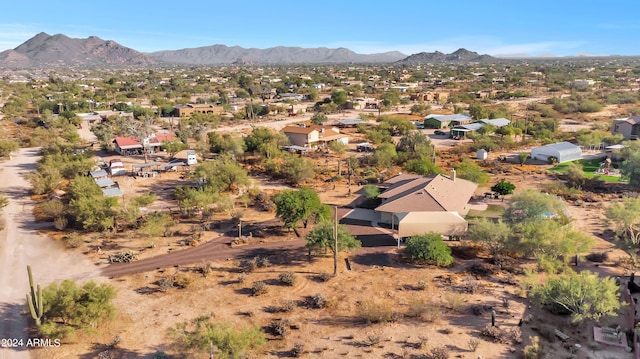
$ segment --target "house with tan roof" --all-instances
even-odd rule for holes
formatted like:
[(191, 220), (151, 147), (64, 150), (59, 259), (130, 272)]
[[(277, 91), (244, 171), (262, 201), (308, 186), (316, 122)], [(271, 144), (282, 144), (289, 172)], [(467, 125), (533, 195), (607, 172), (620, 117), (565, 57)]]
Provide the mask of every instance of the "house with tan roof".
[(456, 177), (454, 169), (449, 176), (440, 175), (424, 176), (409, 174), (401, 174), (390, 179), (382, 184), (384, 190), (378, 197), (383, 202), (373, 210), (380, 215), (379, 222), (391, 225), (392, 229), (397, 229), (400, 238), (433, 232), (449, 236), (459, 236), (467, 232), (468, 224), (464, 218), (470, 209), (469, 202), (477, 188), (476, 183)]
[(640, 116), (630, 116), (632, 117), (617, 119), (613, 120), (612, 129), (612, 134), (614, 135), (618, 134), (623, 135), (626, 140), (637, 140), (640, 136)]
[(336, 141), (348, 144), (350, 138), (345, 134), (341, 134), (339, 128), (332, 126), (319, 126), (315, 125), (309, 126), (302, 125), (298, 126), (285, 126), (282, 131), (289, 139), (292, 145), (304, 147), (323, 147), (331, 142)]

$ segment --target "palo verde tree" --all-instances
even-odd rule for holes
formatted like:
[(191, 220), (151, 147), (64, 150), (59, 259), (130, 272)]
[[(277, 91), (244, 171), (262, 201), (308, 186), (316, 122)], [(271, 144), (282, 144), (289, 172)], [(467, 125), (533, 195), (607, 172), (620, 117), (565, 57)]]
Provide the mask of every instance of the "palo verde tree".
[(555, 314), (571, 315), (573, 322), (578, 323), (588, 320), (598, 320), (604, 316), (615, 315), (620, 307), (619, 288), (612, 277), (602, 278), (596, 273), (585, 271), (577, 273), (569, 269), (561, 275), (548, 276), (544, 282), (534, 285), (530, 291), (529, 296), (534, 304), (547, 309)]
[(490, 175), (483, 170), (479, 165), (469, 158), (465, 158), (458, 164), (454, 166), (456, 173), (459, 178), (465, 179), (473, 182), (481, 186), (485, 185), (490, 179)]
[[(326, 252), (327, 248), (331, 249), (332, 253), (335, 253), (334, 227), (335, 223), (327, 221), (322, 221), (305, 237), (307, 242), (306, 247), (311, 251), (318, 251), (322, 250)], [(337, 227), (337, 232), (338, 252), (348, 250), (359, 248), (361, 246), (361, 242), (354, 237), (351, 233), (349, 233), (345, 226), (338, 224)]]
[(39, 334), (55, 338), (60, 338), (78, 329), (89, 327), (95, 329), (98, 325), (106, 320), (112, 319), (115, 314), (115, 308), (112, 303), (117, 291), (109, 284), (98, 284), (93, 281), (88, 282), (81, 286), (70, 280), (65, 280), (59, 283), (52, 283), (42, 291), (43, 315), (42, 323), (38, 328)]
[(478, 243), (487, 249), (493, 257), (494, 262), (499, 261), (499, 256), (505, 253), (510, 246), (510, 244), (512, 230), (508, 224), (500, 220), (496, 221), (493, 221), (483, 218), (470, 225), (466, 237), (472, 241)]
[(613, 225), (619, 242), (619, 246), (623, 248), (630, 256), (634, 264), (637, 264), (637, 255), (640, 244), (640, 198), (625, 197), (621, 203), (616, 203), (608, 207), (605, 212), (605, 216)]
[(276, 208), (276, 216), (283, 222), (283, 226), (290, 229), (295, 228), (298, 222), (302, 221), (306, 229), (309, 220), (313, 218), (320, 219), (328, 219), (330, 215), (330, 210), (328, 206), (322, 204), (316, 192), (307, 187), (303, 187), (298, 190), (291, 190), (285, 191), (275, 196), (274, 201)]
[(252, 350), (259, 349), (267, 343), (263, 333), (259, 327), (253, 327), (241, 329), (236, 329), (229, 323), (214, 323), (209, 316), (200, 316), (188, 322), (179, 323), (169, 331), (174, 340), (174, 344), (184, 352), (211, 353), (216, 352), (218, 358), (233, 359), (238, 359), (246, 357), (247, 352)]

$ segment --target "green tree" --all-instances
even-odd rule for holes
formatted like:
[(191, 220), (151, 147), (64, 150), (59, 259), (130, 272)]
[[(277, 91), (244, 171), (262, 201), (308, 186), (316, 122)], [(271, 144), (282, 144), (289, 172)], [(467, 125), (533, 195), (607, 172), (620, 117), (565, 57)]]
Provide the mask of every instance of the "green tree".
[(396, 149), (394, 145), (390, 143), (383, 143), (378, 146), (373, 154), (370, 158), (370, 163), (375, 166), (379, 168), (387, 168), (393, 164), (397, 157)]
[(494, 221), (483, 218), (470, 225), (466, 236), (469, 239), (480, 244), (488, 250), (492, 254), (494, 262), (498, 261), (500, 255), (505, 253), (511, 247), (511, 236), (512, 230), (509, 225), (500, 220)]
[(211, 353), (215, 351), (218, 358), (225, 359), (235, 359), (246, 358), (247, 352), (260, 348), (266, 344), (266, 339), (259, 326), (241, 329), (236, 329), (229, 323), (212, 323), (209, 316), (200, 316), (188, 322), (180, 323), (170, 330), (170, 335), (175, 339), (175, 345), (183, 351), (192, 351), (202, 353)]
[(480, 186), (484, 186), (490, 179), (490, 175), (483, 170), (478, 164), (469, 158), (465, 158), (458, 164), (454, 166), (456, 171), (456, 175), (460, 178), (468, 180), (474, 182)]
[(566, 217), (564, 205), (558, 198), (532, 189), (528, 189), (514, 195), (511, 199), (507, 208), (503, 214), (503, 220), (508, 223), (513, 223), (538, 222), (546, 217), (555, 217), (559, 218), (561, 223), (568, 223), (568, 218)]
[(440, 168), (435, 164), (434, 164), (430, 158), (421, 157), (423, 158), (418, 158), (412, 159), (406, 162), (403, 167), (405, 171), (421, 175), (428, 175), (437, 174), (441, 172)]
[(195, 173), (197, 177), (205, 179), (204, 186), (205, 188), (214, 193), (222, 191), (228, 191), (232, 192), (236, 191), (240, 188), (248, 186), (250, 184), (250, 180), (246, 170), (237, 163), (231, 159), (222, 157), (213, 161), (207, 161), (201, 164), (196, 168)]
[[(333, 252), (335, 252), (334, 227), (334, 222), (325, 221), (318, 224), (306, 237), (307, 244), (306, 245), (310, 250), (317, 251), (321, 249), (325, 251), (328, 247)], [(344, 225), (338, 224), (337, 228), (338, 238), (338, 252), (348, 250), (359, 248), (361, 246), (361, 242), (355, 238), (352, 234), (350, 234)]]
[(340, 107), (346, 104), (347, 100), (347, 93), (343, 90), (334, 90), (331, 95), (331, 100), (336, 106)]
[(635, 152), (627, 155), (621, 166), (621, 172), (622, 176), (628, 180), (629, 185), (636, 187), (640, 187), (640, 152)]
[(274, 203), (276, 206), (276, 216), (282, 221), (285, 228), (294, 228), (300, 220), (306, 229), (309, 219), (316, 217), (327, 217), (327, 210), (326, 206), (322, 204), (316, 192), (307, 187), (303, 187), (296, 191), (292, 190), (285, 191), (275, 196)]
[(100, 323), (113, 318), (115, 314), (115, 308), (112, 302), (116, 295), (115, 288), (107, 284), (98, 284), (93, 281), (88, 282), (80, 287), (73, 281), (65, 280), (59, 283), (53, 283), (43, 289), (42, 294), (44, 317), (43, 324), (38, 328), (41, 334), (59, 337), (71, 332), (76, 328), (89, 327), (95, 328)]
[(399, 92), (396, 90), (390, 90), (381, 95), (381, 97), (382, 103), (384, 107), (389, 108), (395, 106), (399, 103), (400, 103), (400, 99)]
[(505, 195), (509, 195), (513, 193), (516, 187), (513, 183), (506, 181), (502, 179), (490, 188), (493, 192), (497, 193), (503, 197), (503, 200)]
[(380, 191), (377, 185), (368, 184), (370, 185), (366, 185), (363, 189), (365, 196), (368, 199), (375, 199), (379, 197)]
[(468, 112), (475, 120), (486, 119), (489, 117), (489, 111), (477, 103), (474, 103), (469, 106)]
[(580, 323), (586, 320), (598, 320), (603, 317), (617, 315), (617, 311), (620, 307), (619, 288), (612, 277), (602, 278), (596, 273), (585, 271), (577, 273), (570, 269), (561, 275), (549, 277), (544, 283), (535, 285), (530, 291), (529, 296), (534, 304), (547, 309), (556, 314), (571, 314), (573, 322)]
[(529, 157), (529, 153), (525, 152), (519, 152), (518, 155), (519, 163), (522, 165), (524, 165)]
[(411, 260), (430, 263), (439, 266), (448, 266), (453, 264), (454, 260), (451, 254), (451, 249), (444, 243), (440, 234), (432, 233), (424, 235), (417, 235), (407, 238), (405, 251), (407, 255)]
[(316, 125), (321, 125), (325, 123), (328, 119), (326, 115), (322, 113), (315, 113), (311, 118), (311, 122)]
[(17, 151), (20, 145), (16, 142), (11, 140), (0, 140), (0, 157), (5, 157), (9, 156), (12, 152)]
[(189, 148), (188, 144), (186, 144), (179, 140), (174, 140), (172, 141), (163, 141), (161, 148), (166, 151), (170, 158), (174, 158), (174, 157), (177, 153), (181, 151)]
[(640, 198), (624, 197), (621, 203), (616, 203), (606, 208), (605, 213), (606, 218), (612, 223), (616, 232), (618, 239), (621, 241), (620, 244), (630, 256), (635, 265), (637, 262), (637, 254), (640, 243)]

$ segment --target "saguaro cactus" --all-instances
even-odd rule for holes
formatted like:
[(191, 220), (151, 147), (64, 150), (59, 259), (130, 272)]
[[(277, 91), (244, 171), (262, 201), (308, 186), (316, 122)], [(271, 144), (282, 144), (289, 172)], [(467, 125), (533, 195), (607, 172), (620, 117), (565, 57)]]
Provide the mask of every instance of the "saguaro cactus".
[(30, 312), (32, 317), (35, 321), (38, 326), (40, 326), (43, 315), (43, 307), (42, 294), (41, 290), (40, 285), (34, 286), (31, 268), (28, 264), (27, 268), (30, 288), (30, 293), (26, 294), (26, 297)]

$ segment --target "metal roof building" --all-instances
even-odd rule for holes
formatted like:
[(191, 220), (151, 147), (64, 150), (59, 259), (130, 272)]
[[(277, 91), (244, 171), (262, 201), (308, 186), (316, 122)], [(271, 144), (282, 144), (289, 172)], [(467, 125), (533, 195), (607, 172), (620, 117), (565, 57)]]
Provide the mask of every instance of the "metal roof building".
[(555, 158), (558, 163), (568, 162), (582, 158), (582, 152), (579, 146), (573, 144), (568, 142), (559, 142), (561, 143), (556, 143), (538, 147), (532, 147), (530, 155), (532, 159), (550, 162), (552, 157)]

